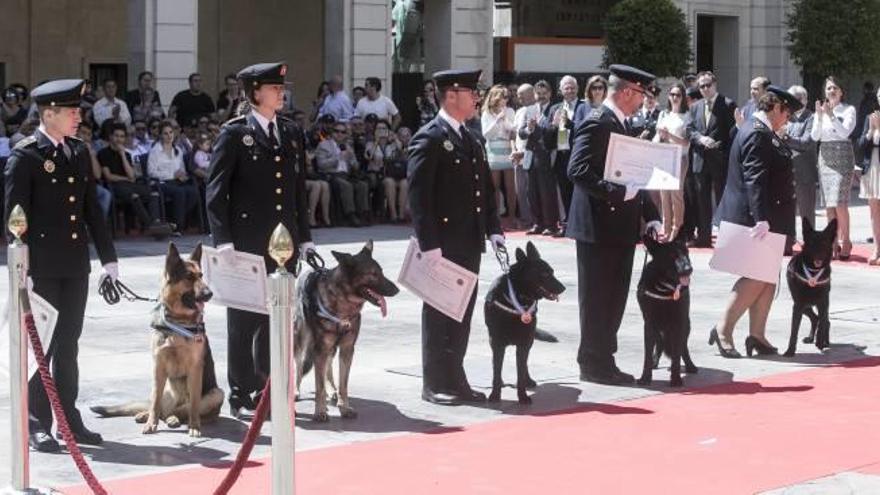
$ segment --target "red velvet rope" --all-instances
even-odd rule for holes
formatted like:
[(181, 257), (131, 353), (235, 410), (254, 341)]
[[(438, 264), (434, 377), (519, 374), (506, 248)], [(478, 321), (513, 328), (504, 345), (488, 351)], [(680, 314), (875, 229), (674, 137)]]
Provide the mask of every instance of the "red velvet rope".
[(263, 424), (266, 418), (269, 407), (270, 399), (270, 380), (267, 380), (261, 394), (260, 401), (255, 412), (250, 426), (240, 449), (237, 455), (234, 463), (221, 483), (212, 495), (226, 495), (237, 481), (249, 457), (261, 430)]

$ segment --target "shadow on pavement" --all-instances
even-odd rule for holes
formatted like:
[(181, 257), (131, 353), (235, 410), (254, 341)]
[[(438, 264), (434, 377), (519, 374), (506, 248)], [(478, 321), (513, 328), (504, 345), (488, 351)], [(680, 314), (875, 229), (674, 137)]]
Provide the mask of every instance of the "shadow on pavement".
[(515, 389), (507, 386), (502, 389), (502, 400), (497, 403), (488, 403), (476, 406), (499, 411), (507, 415), (518, 416), (533, 416), (537, 417), (556, 416), (594, 412), (611, 415), (628, 414), (654, 414), (651, 410), (619, 404), (606, 403), (578, 402), (582, 392), (581, 388), (558, 383), (546, 383), (529, 392), (533, 402), (529, 405), (522, 405), (517, 402)]
[(225, 451), (191, 444), (180, 443), (173, 446), (135, 445), (106, 440), (100, 447), (80, 446), (81, 450), (90, 456), (92, 461), (117, 464), (165, 467), (187, 465), (198, 463), (204, 465), (215, 464), (229, 454)]
[(323, 423), (313, 421), (311, 413), (301, 412), (301, 404), (314, 401), (310, 399), (303, 399), (297, 403), (296, 426), (306, 430), (314, 430), (344, 432), (381, 433), (402, 432), (424, 432), (428, 430), (436, 430), (442, 427), (442, 423), (433, 421), (413, 418), (404, 414), (393, 404), (382, 401), (350, 397), (351, 406), (358, 412), (358, 417), (354, 419), (341, 419), (337, 408), (331, 405), (327, 405), (331, 421)]

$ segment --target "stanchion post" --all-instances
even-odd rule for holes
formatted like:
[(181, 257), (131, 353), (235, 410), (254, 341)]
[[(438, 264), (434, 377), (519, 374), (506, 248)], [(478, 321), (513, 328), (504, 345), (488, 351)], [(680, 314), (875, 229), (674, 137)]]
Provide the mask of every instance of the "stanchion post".
[(269, 277), (270, 347), (271, 410), (272, 414), (271, 428), (272, 440), (272, 495), (293, 495), (295, 491), (294, 449), (295, 393), (295, 363), (293, 359), (293, 305), (294, 275), (285, 269), (285, 265), (294, 253), (293, 241), (288, 230), (279, 222), (270, 239), (268, 251), (279, 267)]
[(28, 246), (22, 242), (21, 238), (27, 230), (27, 221), (24, 210), (17, 204), (10, 213), (7, 228), (16, 237), (7, 249), (7, 262), (9, 273), (9, 311), (8, 315), (9, 333), (10, 419), (10, 434), (9, 438), (10, 452), (11, 486), (4, 491), (8, 493), (30, 493), (28, 437), (28, 410), (27, 341), (23, 329), (23, 316), (21, 302), (21, 291), (26, 290), (28, 265)]

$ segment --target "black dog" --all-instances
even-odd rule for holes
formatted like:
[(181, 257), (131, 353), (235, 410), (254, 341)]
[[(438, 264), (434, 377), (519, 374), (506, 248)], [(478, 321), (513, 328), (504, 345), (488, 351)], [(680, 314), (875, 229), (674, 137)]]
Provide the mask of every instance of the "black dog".
[(804, 343), (814, 343), (821, 351), (829, 346), (829, 300), (831, 285), (831, 260), (837, 232), (837, 220), (833, 218), (822, 232), (816, 232), (808, 221), (804, 219), (802, 225), (804, 244), (801, 252), (793, 256), (789, 262), (786, 274), (787, 283), (793, 300), (792, 324), (789, 345), (783, 356), (790, 357), (795, 355), (797, 344), (797, 337), (802, 316), (806, 315), (811, 320), (811, 331), (809, 336), (804, 339)]
[(503, 384), (501, 373), (506, 347), (512, 345), (516, 347), (517, 383), (518, 401), (524, 405), (532, 402), (526, 391), (527, 388), (533, 388), (536, 384), (530, 377), (527, 363), (530, 350), (535, 339), (537, 318), (537, 302), (542, 298), (556, 301), (566, 287), (554, 276), (553, 269), (540, 256), (534, 245), (528, 241), (525, 253), (518, 247), (515, 254), (516, 261), (510, 268), (509, 272), (495, 280), (486, 297), (484, 307), (485, 321), (488, 329), (493, 356), (493, 383), (489, 401), (496, 402), (500, 400), (500, 395)]
[(689, 281), (693, 270), (685, 243), (680, 238), (668, 243), (659, 243), (649, 236), (644, 236), (644, 243), (651, 256), (651, 261), (646, 264), (638, 284), (637, 299), (644, 318), (644, 347), (645, 351), (643, 371), (637, 383), (641, 385), (649, 385), (652, 381), (652, 371), (661, 352), (665, 352), (671, 360), (671, 372), (670, 385), (675, 387), (683, 385), (680, 368), (683, 358), (687, 374), (699, 371), (690, 358), (687, 342), (690, 331), (689, 302)]

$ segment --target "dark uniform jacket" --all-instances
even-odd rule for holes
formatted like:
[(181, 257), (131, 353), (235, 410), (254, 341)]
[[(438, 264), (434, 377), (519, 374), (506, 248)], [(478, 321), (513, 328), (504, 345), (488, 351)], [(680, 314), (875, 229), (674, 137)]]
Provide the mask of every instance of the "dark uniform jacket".
[[(290, 232), (297, 248), (301, 243), (311, 241), (308, 219), (308, 205), (305, 187), (305, 155), (304, 134), (293, 121), (277, 115), (276, 120), (280, 137), (278, 150), (272, 148), (268, 138), (252, 113), (229, 121), (223, 127), (214, 147), (206, 192), (206, 199), (210, 228), (215, 246), (231, 242), (236, 250), (265, 256), (268, 269), (274, 270), (276, 264), (267, 254), (269, 238), (280, 221)], [(290, 270), (295, 264), (297, 257), (296, 252), (287, 265)]]
[(409, 184), (409, 198), (415, 231), (421, 251), (426, 251), (441, 248), (444, 254), (451, 253), (467, 254), (485, 251), (485, 241), (489, 235), (502, 233), (495, 202), (495, 192), (484, 151), (477, 138), (463, 125), (461, 138), (450, 125), (438, 115), (415, 134), (410, 143), (408, 168)]
[(603, 180), (610, 133), (626, 134), (625, 129), (611, 109), (603, 105), (591, 112), (575, 131), (574, 144), (567, 174), (575, 186), (566, 232), (567, 236), (581, 242), (628, 245), (634, 245), (640, 238), (642, 220), (648, 221), (659, 220), (657, 209), (645, 191), (639, 191), (634, 199), (624, 201), (626, 187)]
[[(50, 139), (39, 130), (17, 144), (12, 152), (5, 169), (5, 220), (17, 203), (24, 209), (29, 224), (23, 240), (29, 247), (30, 268), (29, 274), (34, 277), (61, 278), (85, 276), (90, 272), (89, 249), (89, 235), (93, 240), (102, 264), (117, 261), (116, 254), (102, 213), (96, 198), (95, 180), (91, 171), (91, 159), (84, 143), (76, 138), (66, 138), (65, 143), (71, 157), (56, 151)], [(7, 234), (10, 241), (13, 235)]]
[(716, 224), (725, 221), (746, 226), (752, 226), (761, 221), (768, 221), (772, 232), (795, 236), (795, 214), (796, 206), (795, 189), (790, 148), (763, 122), (754, 118), (745, 122), (737, 134), (731, 150), (726, 188), (715, 215)]
[[(705, 98), (700, 100), (689, 109), (691, 119), (687, 129), (693, 152), (693, 160), (690, 168), (696, 173), (701, 173), (706, 158), (705, 153), (718, 153), (722, 159), (726, 159), (730, 150), (732, 135), (735, 131), (736, 125), (734, 114), (737, 105), (731, 100), (717, 93), (707, 126), (705, 119), (705, 108), (708, 102)], [(707, 149), (698, 140), (703, 136), (707, 136), (722, 144), (716, 149)]]

